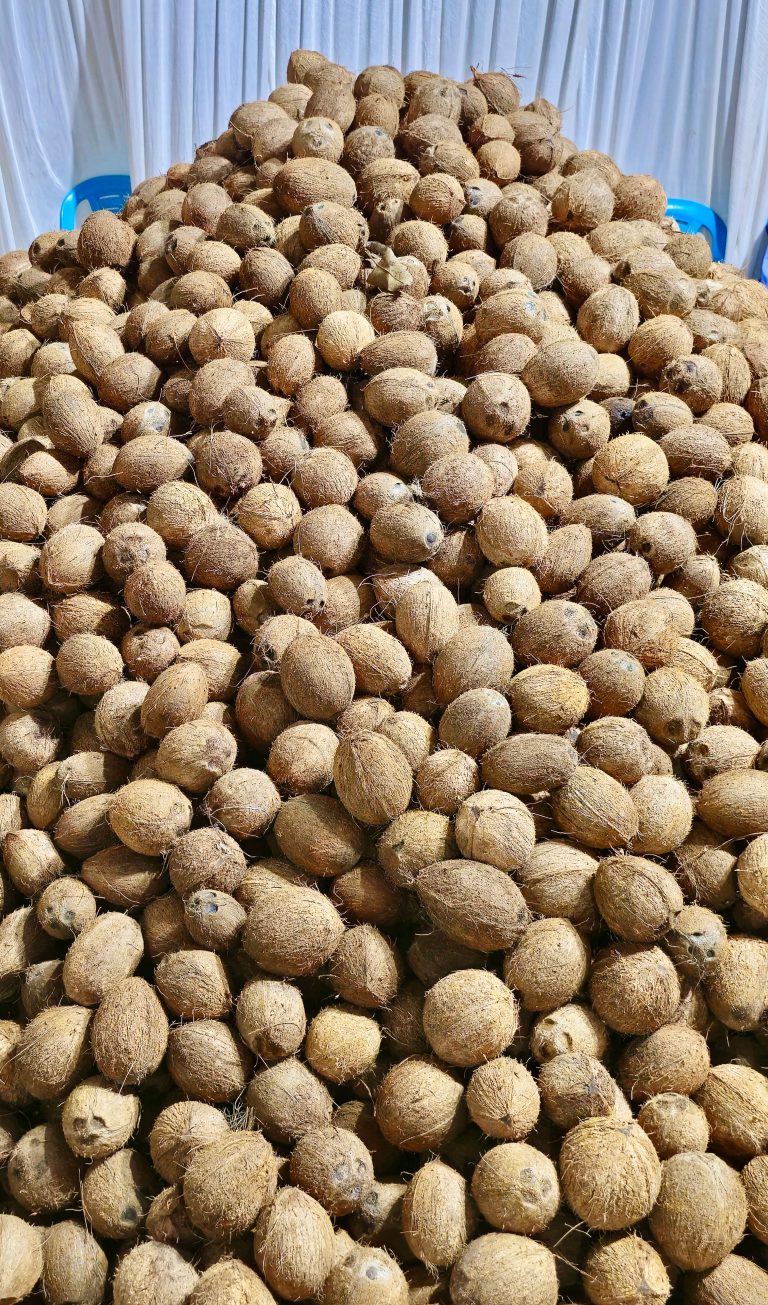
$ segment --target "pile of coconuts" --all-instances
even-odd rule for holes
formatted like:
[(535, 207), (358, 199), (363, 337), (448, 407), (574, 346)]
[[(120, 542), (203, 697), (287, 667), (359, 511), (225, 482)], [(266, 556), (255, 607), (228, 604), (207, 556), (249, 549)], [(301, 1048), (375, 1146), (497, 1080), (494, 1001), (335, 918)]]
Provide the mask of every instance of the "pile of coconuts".
[(664, 188), (563, 137), (557, 108), (542, 98), (526, 105), (507, 74), (475, 72), (467, 82), (375, 65), (356, 77), (315, 51), (297, 50), (270, 99), (240, 105), (219, 138), (135, 189), (120, 216), (98, 211), (76, 232), (51, 231), (0, 259), (0, 835), (3, 859), (0, 934), (0, 1301), (75, 1305), (558, 1305), (767, 1305), (768, 1284), (768, 293), (667, 218)]

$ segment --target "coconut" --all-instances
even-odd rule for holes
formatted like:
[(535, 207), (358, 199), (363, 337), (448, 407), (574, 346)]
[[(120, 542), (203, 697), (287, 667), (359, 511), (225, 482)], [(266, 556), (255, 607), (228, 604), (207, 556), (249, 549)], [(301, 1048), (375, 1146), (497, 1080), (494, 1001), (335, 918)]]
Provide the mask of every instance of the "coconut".
[[(312, 1020), (308, 1029), (305, 1050), (308, 1061), (317, 1074), (333, 1083), (347, 1083), (369, 1073), (375, 1065), (381, 1046), (381, 1033), (379, 1025), (357, 1007), (341, 1005), (323, 1008)], [(369, 998), (365, 1005), (373, 1005)]]
[[(392, 695), (402, 691), (411, 675), (411, 662), (401, 642), (377, 626), (356, 624), (339, 632), (337, 642), (348, 655), (354, 670), (356, 687), (366, 693), (377, 695)], [(438, 589), (436, 584), (429, 589)]]
[(631, 1098), (642, 1099), (667, 1091), (691, 1095), (703, 1084), (709, 1070), (709, 1053), (705, 1040), (700, 1034), (684, 1025), (670, 1024), (631, 1044), (623, 1054), (619, 1067), (619, 1079)]
[(8, 1301), (21, 1301), (33, 1291), (43, 1271), (43, 1238), (39, 1229), (13, 1214), (7, 1213), (0, 1216), (0, 1263), (2, 1267), (0, 1274), (0, 1287)]
[(535, 847), (527, 863), (517, 875), (525, 899), (531, 910), (546, 917), (559, 917), (570, 919), (578, 926), (591, 925), (595, 918), (595, 906), (593, 892), (593, 882), (598, 863), (596, 859), (574, 845), (560, 841), (540, 843)]
[(469, 860), (448, 860), (429, 865), (419, 872), (416, 885), (420, 901), (433, 923), (455, 941), (485, 951), (511, 946), (518, 938), (527, 925), (528, 917), (521, 894), (511, 879), (500, 870)]
[(336, 735), (326, 726), (309, 722), (305, 723), (300, 722), (281, 731), (272, 744), (266, 769), (275, 784), (293, 794), (318, 791), (327, 787), (333, 780), (333, 762), (338, 743)]
[(361, 833), (340, 802), (330, 796), (307, 794), (287, 800), (279, 810), (275, 826), (275, 836), (281, 852), (296, 865), (310, 873), (325, 876), (332, 876), (353, 867), (363, 854), (365, 844)]
[(483, 759), (482, 775), (484, 782), (496, 788), (522, 796), (529, 796), (558, 788), (567, 783), (577, 766), (578, 755), (570, 743), (553, 735), (532, 733), (513, 735), (514, 740), (505, 740), (491, 748)]
[(291, 976), (313, 973), (325, 963), (334, 951), (345, 929), (340, 916), (329, 900), (312, 888), (290, 883), (275, 876), (264, 878), (262, 895), (251, 907), (243, 933), (243, 944), (247, 952), (258, 957), (259, 965), (270, 973)]
[(651, 1139), (659, 1157), (663, 1160), (682, 1152), (707, 1152), (709, 1141), (709, 1128), (705, 1114), (689, 1097), (669, 1092), (648, 1098), (638, 1113), (638, 1122)]
[(663, 1162), (658, 1199), (649, 1221), (653, 1235), (664, 1254), (679, 1268), (701, 1272), (719, 1263), (743, 1236), (747, 1215), (747, 1202), (736, 1172), (715, 1155), (689, 1152), (672, 1156)]
[(501, 791), (486, 790), (464, 802), (456, 815), (456, 840), (462, 855), (487, 862), (503, 870), (514, 871), (526, 863), (533, 849), (535, 838), (534, 823), (523, 803), (516, 798)]
[(560, 1189), (555, 1167), (548, 1158), (524, 1142), (508, 1142), (492, 1148), (484, 1154), (474, 1172), (472, 1180), (472, 1194), (482, 1215), (494, 1227), (506, 1232), (539, 1233), (552, 1221), (560, 1203)]
[(485, 368), (481, 376), (471, 382), (467, 389), (462, 402), (462, 415), (473, 435), (479, 440), (507, 443), (523, 433), (530, 421), (531, 407), (529, 394), (523, 382), (516, 376), (502, 371)]
[(490, 1305), (500, 1290), (528, 1295), (531, 1305), (554, 1305), (558, 1298), (558, 1287), (555, 1257), (544, 1245), (532, 1239), (511, 1233), (496, 1232), (483, 1235), (470, 1242), (460, 1254), (453, 1268), (450, 1281), (451, 1298), (455, 1305)]
[(557, 821), (566, 833), (590, 847), (625, 847), (637, 834), (637, 815), (630, 797), (618, 782), (604, 772), (587, 766), (580, 766), (554, 796), (553, 807)]
[(222, 1113), (212, 1106), (196, 1101), (183, 1101), (173, 1103), (160, 1111), (150, 1131), (149, 1140), (150, 1151), (154, 1167), (167, 1182), (177, 1182), (182, 1179), (191, 1158), (198, 1150), (228, 1133), (228, 1124)]
[(660, 948), (641, 944), (619, 943), (598, 952), (593, 961), (590, 984), (590, 995), (595, 1012), (611, 1027), (623, 1033), (648, 1034), (670, 1022), (679, 1004), (681, 992), (678, 976), (672, 963)]
[(599, 863), (594, 882), (595, 899), (600, 913), (613, 932), (627, 941), (642, 942), (652, 941), (670, 931), (683, 907), (683, 896), (672, 874), (642, 856), (607, 857)]
[(120, 790), (109, 806), (109, 819), (111, 827), (119, 839), (133, 851), (146, 855), (159, 855), (166, 851), (174, 840), (189, 829), (192, 818), (192, 805), (175, 785), (152, 779), (134, 781)]
[(346, 931), (334, 953), (330, 968), (330, 980), (339, 995), (346, 1000), (367, 1008), (375, 1008), (388, 1005), (395, 995), (402, 977), (402, 964), (399, 954), (386, 937), (371, 925), (360, 925)]
[(736, 895), (736, 885), (733, 872), (736, 864), (736, 855), (723, 842), (719, 835), (696, 820), (687, 839), (675, 853), (675, 859), (681, 884), (687, 896), (712, 909), (720, 908), (731, 903)]
[(592, 479), (596, 489), (603, 493), (616, 495), (634, 506), (643, 506), (654, 500), (666, 486), (669, 476), (669, 467), (663, 451), (646, 436), (639, 434), (618, 436), (607, 446), (596, 453), (592, 474)]
[(499, 1057), (481, 1065), (473, 1071), (466, 1092), (466, 1105), (473, 1122), (488, 1136), (516, 1141), (528, 1135), (535, 1126), (540, 1110), (540, 1097), (535, 1081), (530, 1073), (520, 1062), (508, 1057)]
[[(500, 1053), (513, 1039), (518, 1024), (515, 999), (500, 981), (480, 970), (462, 970), (441, 980), (427, 992), (424, 1007), (424, 1030), (430, 1047), (449, 1064), (474, 1065)], [(455, 1028), (454, 1021), (458, 1021), (459, 1029)]]
[(43, 1262), (42, 1283), (46, 1298), (54, 1305), (64, 1305), (68, 1301), (77, 1301), (85, 1305), (95, 1304), (103, 1298), (108, 1271), (108, 1262), (106, 1256), (96, 1240), (87, 1229), (77, 1222), (65, 1220), (47, 1229), (43, 1250)]
[(401, 916), (404, 903), (401, 893), (390, 884), (380, 868), (373, 862), (363, 862), (335, 878), (331, 895), (335, 903), (346, 915), (359, 922), (383, 926), (395, 924)]
[(270, 1293), (258, 1275), (239, 1259), (223, 1259), (213, 1264), (202, 1272), (195, 1288), (189, 1297), (190, 1305), (224, 1305), (227, 1301), (235, 1305), (270, 1305)]
[(92, 1159), (102, 1158), (125, 1146), (138, 1123), (139, 1115), (139, 1100), (131, 1094), (118, 1092), (102, 1078), (84, 1079), (65, 1100), (61, 1119), (64, 1136), (70, 1149), (77, 1155)]
[(155, 1174), (139, 1152), (126, 1148), (97, 1161), (85, 1171), (81, 1186), (82, 1209), (86, 1220), (100, 1236), (123, 1240), (135, 1237), (143, 1223), (152, 1198), (159, 1187)]
[(768, 1235), (768, 1225), (765, 1220), (768, 1209), (766, 1202), (766, 1179), (768, 1175), (768, 1161), (765, 1156), (757, 1156), (751, 1160), (742, 1171), (742, 1179), (745, 1189), (749, 1208), (748, 1221), (750, 1230), (761, 1242), (765, 1242)]
[(560, 1175), (565, 1199), (573, 1211), (592, 1228), (616, 1230), (629, 1227), (650, 1214), (658, 1195), (662, 1171), (656, 1152), (642, 1129), (635, 1124), (604, 1118), (589, 1118), (576, 1125), (564, 1138), (560, 1158)]
[(101, 1073), (113, 1082), (120, 1084), (139, 1083), (157, 1070), (164, 1056), (168, 1037), (167, 1019), (154, 990), (142, 978), (130, 977), (119, 982), (104, 996), (94, 1019), (91, 1035), (94, 1058)]
[(379, 1087), (376, 1099), (376, 1120), (386, 1139), (406, 1151), (432, 1150), (460, 1133), (465, 1123), (462, 1086), (449, 1072), (422, 1058), (415, 1057), (395, 1065), (387, 1074)]
[(439, 731), (441, 742), (450, 747), (454, 747), (477, 759), (490, 748), (504, 739), (509, 732), (511, 720), (511, 712), (506, 700), (496, 689), (480, 688), (461, 694), (446, 707), (441, 717)]
[(45, 932), (56, 938), (71, 939), (93, 923), (96, 917), (96, 901), (90, 889), (78, 879), (63, 876), (54, 880), (40, 895), (36, 909), (37, 919)]
[(707, 780), (703, 786), (697, 806), (698, 815), (712, 830), (730, 837), (750, 837), (764, 832), (765, 822), (763, 772), (750, 770), (735, 770), (725, 772)]
[(31, 1129), (18, 1140), (8, 1160), (7, 1179), (10, 1195), (21, 1207), (34, 1213), (50, 1214), (65, 1208), (75, 1197), (78, 1187), (78, 1165), (68, 1148), (59, 1124), (48, 1123)]
[(437, 861), (444, 860), (455, 848), (451, 823), (447, 816), (434, 812), (408, 811), (392, 822), (381, 836), (378, 845), (378, 859), (389, 881), (397, 887), (412, 887), (419, 871)]
[(225, 1023), (214, 1020), (198, 1020), (171, 1030), (168, 1041), (168, 1068), (172, 1078), (179, 1088), (200, 1099), (215, 1103), (232, 1101), (244, 1090), (252, 1062), (250, 1055)]
[(348, 1130), (336, 1126), (309, 1131), (298, 1141), (291, 1157), (290, 1176), (293, 1183), (315, 1198), (331, 1215), (342, 1216), (350, 1213), (358, 1206), (374, 1177), (370, 1153), (361, 1140)]
[(728, 1302), (753, 1298), (757, 1300), (768, 1291), (768, 1275), (753, 1261), (741, 1256), (729, 1254), (716, 1267), (692, 1280), (690, 1299), (693, 1305), (728, 1305)]
[(164, 1002), (175, 1015), (190, 1018), (215, 1018), (227, 1015), (233, 1002), (227, 973), (220, 959), (209, 951), (182, 950), (162, 957), (156, 966), (155, 979), (158, 990)]
[(541, 1067), (539, 1081), (542, 1103), (547, 1116), (558, 1128), (568, 1130), (586, 1118), (611, 1117), (616, 1113), (618, 1086), (598, 1058), (581, 1051), (558, 1053)]
[(301, 636), (294, 639), (283, 655), (280, 666), (281, 683), (289, 702), (305, 717), (316, 720), (331, 720), (351, 704), (355, 686), (355, 674), (353, 664), (345, 650), (338, 644), (327, 638), (316, 646), (313, 636), (310, 660), (306, 657), (308, 638)]
[(318, 1295), (334, 1262), (334, 1241), (333, 1228), (328, 1215), (313, 1198), (294, 1186), (282, 1189), (258, 1217), (254, 1233), (254, 1252), (257, 1264), (271, 1288), (287, 1299), (299, 1300)]
[(393, 1256), (385, 1250), (371, 1247), (362, 1247), (353, 1243), (346, 1254), (337, 1260), (323, 1287), (324, 1299), (331, 1305), (340, 1305), (344, 1302), (355, 1302), (359, 1305), (404, 1305), (410, 1298), (407, 1280)]
[[(587, 610), (580, 605), (557, 599), (549, 599), (522, 616), (516, 625), (512, 637), (512, 645), (517, 656), (526, 664), (546, 662), (566, 666), (575, 666), (591, 653), (597, 640), (597, 626)], [(586, 710), (586, 700), (582, 709)]]
[(121, 1260), (114, 1277), (113, 1294), (115, 1305), (147, 1305), (151, 1301), (161, 1305), (180, 1305), (189, 1298), (189, 1294), (198, 1280), (197, 1272), (174, 1248), (154, 1241), (150, 1241), (136, 1246)]
[(583, 1278), (590, 1300), (596, 1305), (609, 1305), (615, 1299), (617, 1290), (629, 1302), (639, 1302), (647, 1297), (662, 1303), (667, 1300), (671, 1288), (668, 1274), (662, 1259), (651, 1243), (635, 1235), (626, 1235), (607, 1239), (588, 1252), (582, 1270)]
[(696, 1099), (706, 1114), (714, 1146), (730, 1155), (751, 1157), (765, 1150), (768, 1122), (768, 1096), (763, 1075), (748, 1066), (734, 1063), (716, 1066), (711, 1069), (701, 1087)]
[[(191, 1221), (205, 1236), (212, 1238), (237, 1236), (251, 1228), (259, 1212), (274, 1194), (276, 1183), (276, 1160), (270, 1144), (260, 1133), (241, 1130), (223, 1135), (197, 1147), (189, 1159), (183, 1179), (183, 1189), (185, 1207)], [(238, 1192), (239, 1199), (232, 1201), (233, 1192)]]

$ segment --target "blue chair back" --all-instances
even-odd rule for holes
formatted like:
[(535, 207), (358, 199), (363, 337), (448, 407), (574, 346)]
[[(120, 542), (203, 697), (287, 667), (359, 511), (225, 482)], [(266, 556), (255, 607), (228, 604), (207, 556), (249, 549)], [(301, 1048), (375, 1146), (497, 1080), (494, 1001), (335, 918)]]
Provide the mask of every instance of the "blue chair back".
[[(761, 283), (768, 287), (768, 246), (767, 244), (764, 254), (761, 267), (760, 278)], [(766, 227), (766, 233), (768, 233), (768, 224)]]
[(694, 201), (678, 198), (669, 198), (666, 213), (677, 221), (681, 231), (696, 233), (704, 229), (709, 235), (713, 261), (719, 262), (724, 260), (727, 240), (727, 228), (720, 216), (710, 207)]
[(73, 230), (75, 226), (77, 209), (80, 203), (87, 202), (92, 210), (105, 209), (119, 213), (131, 192), (131, 181), (128, 175), (115, 174), (92, 177), (80, 182), (69, 191), (62, 201), (60, 212), (59, 227), (63, 230)]

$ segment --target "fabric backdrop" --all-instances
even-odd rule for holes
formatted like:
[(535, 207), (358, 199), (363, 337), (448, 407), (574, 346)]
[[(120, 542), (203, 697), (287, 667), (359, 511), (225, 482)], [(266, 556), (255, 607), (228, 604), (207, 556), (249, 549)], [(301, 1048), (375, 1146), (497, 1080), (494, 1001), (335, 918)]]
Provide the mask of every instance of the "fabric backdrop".
[(542, 93), (563, 110), (563, 131), (581, 146), (608, 150), (625, 171), (653, 173), (671, 194), (710, 203), (729, 224), (728, 258), (754, 270), (768, 213), (768, 0), (469, 0), (0, 0), (0, 251), (28, 244), (37, 233), (57, 227), (60, 200), (74, 182), (98, 173), (129, 172), (134, 182), (165, 170), (171, 162), (192, 158), (195, 146), (225, 129), (231, 110), (244, 100), (263, 97), (284, 78), (287, 55), (296, 46), (313, 47), (356, 70), (374, 62), (389, 62), (406, 69), (426, 67), (463, 80), (472, 65), (517, 73), (524, 103)]

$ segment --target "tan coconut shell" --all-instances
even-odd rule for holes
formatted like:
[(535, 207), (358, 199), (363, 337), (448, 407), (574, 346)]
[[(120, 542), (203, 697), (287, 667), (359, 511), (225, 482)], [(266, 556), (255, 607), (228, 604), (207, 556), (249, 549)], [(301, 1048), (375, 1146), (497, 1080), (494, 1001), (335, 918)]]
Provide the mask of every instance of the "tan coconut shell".
[(375, 1008), (389, 1005), (396, 993), (402, 978), (402, 962), (399, 954), (387, 937), (371, 925), (358, 925), (346, 931), (334, 953), (330, 968), (330, 980), (338, 994), (347, 1001), (366, 1008)]
[[(424, 1007), (424, 1031), (432, 1049), (448, 1064), (475, 1065), (502, 1052), (513, 1039), (518, 1024), (515, 999), (500, 981), (483, 971), (469, 969), (444, 977), (427, 992)], [(456, 1021), (461, 1029), (459, 1037)]]
[(517, 887), (505, 873), (477, 862), (448, 860), (425, 867), (417, 877), (417, 890), (421, 902), (434, 924), (454, 940), (482, 951), (499, 949), (513, 944), (527, 924), (527, 911)]
[(594, 1056), (582, 1051), (564, 1051), (549, 1059), (542, 1065), (539, 1076), (539, 1086), (543, 1108), (548, 1118), (560, 1129), (568, 1130), (586, 1118), (611, 1117), (616, 1114), (617, 1084), (599, 1060)]
[(381, 1083), (376, 1097), (376, 1119), (386, 1139), (403, 1150), (412, 1151), (431, 1150), (458, 1134), (465, 1123), (462, 1086), (450, 1073), (425, 1059), (416, 1057), (400, 1063), (392, 1068)]
[(602, 916), (613, 932), (628, 941), (652, 941), (662, 936), (674, 925), (677, 916), (683, 907), (683, 896), (672, 874), (653, 862), (638, 856), (608, 857), (599, 863), (594, 883), (595, 900)]
[(134, 851), (146, 855), (158, 855), (168, 850), (173, 840), (188, 830), (192, 819), (192, 805), (175, 785), (152, 779), (134, 781), (119, 791), (109, 806), (109, 819), (111, 827), (121, 841)]
[(168, 1042), (168, 1066), (171, 1076), (179, 1087), (193, 1096), (214, 1103), (234, 1100), (244, 1089), (251, 1066), (251, 1056), (225, 1023), (214, 1020), (196, 1020), (190, 1024), (178, 1027), (171, 1031)]
[(766, 1130), (768, 1126), (768, 1099), (764, 1077), (747, 1065), (725, 1064), (712, 1067), (696, 1098), (707, 1117), (714, 1146), (730, 1155), (751, 1157), (764, 1151)]
[[(185, 1171), (183, 1182), (184, 1203), (191, 1222), (206, 1236), (212, 1238), (237, 1236), (252, 1226), (259, 1211), (274, 1194), (276, 1183), (276, 1160), (270, 1144), (260, 1133), (240, 1130), (216, 1138), (194, 1150)], [(233, 1192), (238, 1192), (238, 1198), (233, 1201)]]
[(391, 823), (381, 836), (378, 845), (378, 859), (389, 881), (397, 887), (413, 887), (418, 872), (426, 866), (443, 859), (456, 849), (450, 819), (436, 812), (408, 811)]
[(596, 859), (575, 845), (561, 841), (541, 842), (534, 849), (527, 863), (518, 873), (518, 880), (525, 899), (531, 910), (543, 916), (570, 919), (578, 926), (589, 925), (595, 918), (593, 883), (598, 863)]
[[(406, 758), (397, 746), (378, 733), (369, 732), (357, 734), (341, 740), (334, 757), (334, 780), (337, 792), (343, 804), (353, 817), (367, 824), (382, 825), (404, 813), (410, 800), (412, 781), (411, 770)], [(374, 774), (378, 776), (378, 782), (373, 785), (370, 781)], [(385, 775), (387, 783), (382, 787)]]
[(709, 1139), (709, 1129), (704, 1111), (687, 1097), (670, 1091), (649, 1098), (642, 1106), (638, 1114), (638, 1122), (651, 1139), (660, 1158), (664, 1160), (681, 1152), (697, 1151), (702, 1153), (708, 1149)]
[(125, 1146), (137, 1125), (139, 1117), (139, 1099), (129, 1093), (120, 1093), (102, 1078), (85, 1079), (67, 1096), (62, 1113), (62, 1129), (68, 1145), (76, 1155), (92, 1159), (104, 1157)]
[(564, 1138), (560, 1158), (560, 1174), (564, 1196), (571, 1209), (591, 1227), (614, 1230), (629, 1227), (649, 1214), (657, 1198), (662, 1172), (656, 1152), (644, 1132), (635, 1124), (611, 1119), (591, 1118), (576, 1125)]
[(590, 979), (590, 995), (595, 1012), (610, 1026), (623, 1033), (648, 1034), (670, 1022), (679, 1003), (681, 992), (677, 973), (666, 955), (660, 948), (641, 944), (619, 943), (598, 952), (594, 959)]
[(301, 1299), (318, 1294), (332, 1266), (334, 1257), (334, 1240), (332, 1224), (327, 1214), (313, 1198), (295, 1187), (286, 1187), (281, 1190), (259, 1216), (254, 1233), (254, 1251), (257, 1264), (270, 1286), (287, 1299)]
[(167, 1019), (153, 988), (142, 979), (131, 977), (118, 982), (104, 997), (95, 1016), (92, 1032), (92, 1046), (95, 1062), (103, 1075), (121, 1086), (127, 1083), (140, 1083), (157, 1069), (165, 1053), (168, 1035)]
[(635, 837), (637, 830), (637, 815), (630, 797), (618, 782), (603, 772), (588, 766), (580, 766), (564, 786), (555, 793), (553, 803), (556, 819), (565, 832), (590, 847), (624, 847)]
[(40, 1229), (11, 1213), (5, 1213), (0, 1218), (0, 1254), (2, 1266), (0, 1277), (0, 1286), (9, 1301), (21, 1301), (33, 1291), (43, 1271), (43, 1239)]
[(307, 657), (308, 637), (295, 637), (285, 652), (280, 663), (280, 672), (282, 687), (290, 703), (306, 718), (323, 721), (332, 720), (351, 703), (355, 686), (354, 666), (344, 648), (330, 639), (324, 639), (316, 648), (314, 637)]
[(325, 963), (334, 951), (345, 928), (340, 915), (329, 900), (312, 888), (286, 882), (277, 876), (265, 877), (261, 897), (251, 907), (243, 934), (243, 944), (247, 952), (256, 956), (262, 968), (272, 973), (289, 976), (313, 973)]
[[(317, 1013), (309, 1025), (305, 1047), (307, 1059), (315, 1072), (332, 1083), (347, 1083), (369, 1074), (374, 1067), (381, 1048), (381, 1033), (379, 1025), (356, 1006), (340, 1005), (327, 1007)], [(376, 1004), (368, 1001), (367, 1005)]]
[(757, 1156), (751, 1160), (742, 1171), (742, 1180), (746, 1192), (749, 1209), (748, 1222), (750, 1230), (760, 1241), (765, 1242), (768, 1235), (768, 1226), (766, 1222), (766, 1177), (768, 1177), (768, 1162), (765, 1156)]
[(530, 1238), (511, 1233), (495, 1232), (482, 1235), (469, 1243), (461, 1253), (453, 1268), (450, 1281), (451, 1298), (455, 1305), (482, 1305), (493, 1300), (499, 1283), (505, 1283), (504, 1290), (516, 1293), (527, 1292), (532, 1305), (555, 1305), (558, 1297), (558, 1286), (554, 1255), (542, 1244)]
[(636, 1235), (626, 1235), (607, 1239), (587, 1253), (582, 1271), (584, 1283), (590, 1299), (595, 1305), (610, 1305), (619, 1291), (629, 1301), (639, 1301), (644, 1297), (657, 1300), (662, 1305), (668, 1298), (671, 1288), (670, 1280), (663, 1260), (651, 1243)]
[(530, 1073), (520, 1062), (508, 1057), (500, 1057), (489, 1061), (474, 1070), (466, 1090), (467, 1109), (474, 1123), (487, 1135), (512, 1141), (521, 1140), (534, 1128), (540, 1111), (540, 1097), (535, 1081)]
[(7, 1181), (11, 1196), (21, 1207), (33, 1213), (49, 1214), (64, 1209), (75, 1197), (78, 1185), (78, 1164), (67, 1146), (59, 1124), (41, 1124), (23, 1134), (16, 1144), (9, 1158), (7, 1168)]
[(65, 1220), (47, 1229), (43, 1250), (43, 1264), (42, 1283), (46, 1298), (54, 1305), (64, 1305), (68, 1301), (77, 1301), (85, 1305), (98, 1305), (104, 1294), (108, 1271), (107, 1257), (92, 1234), (82, 1225), (74, 1221)]
[(202, 1272), (195, 1288), (189, 1298), (190, 1305), (224, 1305), (228, 1301), (234, 1305), (270, 1305), (273, 1299), (270, 1292), (256, 1273), (240, 1260), (225, 1258), (212, 1264)]
[(753, 1297), (757, 1299), (768, 1290), (768, 1275), (754, 1261), (731, 1253), (724, 1258), (719, 1265), (705, 1273), (697, 1276), (691, 1280), (690, 1302), (694, 1305), (730, 1305), (730, 1302)]
[(159, 1186), (153, 1171), (140, 1153), (127, 1147), (97, 1161), (85, 1171), (81, 1187), (83, 1212), (86, 1219), (100, 1236), (123, 1240), (135, 1237), (142, 1225), (152, 1198)]
[(736, 1172), (715, 1155), (692, 1152), (672, 1156), (662, 1165), (661, 1184), (657, 1203), (651, 1215), (650, 1226), (657, 1243), (672, 1262), (680, 1268), (701, 1272), (719, 1263), (740, 1240), (746, 1223), (747, 1202)]
[(153, 1240), (136, 1246), (121, 1260), (114, 1277), (113, 1294), (115, 1305), (128, 1305), (132, 1302), (158, 1301), (158, 1305), (182, 1305), (197, 1281), (197, 1272), (176, 1249)]
[(578, 755), (571, 744), (555, 735), (530, 733), (513, 735), (514, 740), (505, 740), (491, 748), (483, 759), (482, 775), (484, 782), (496, 788), (522, 796), (529, 796), (561, 787), (568, 782), (578, 763)]

